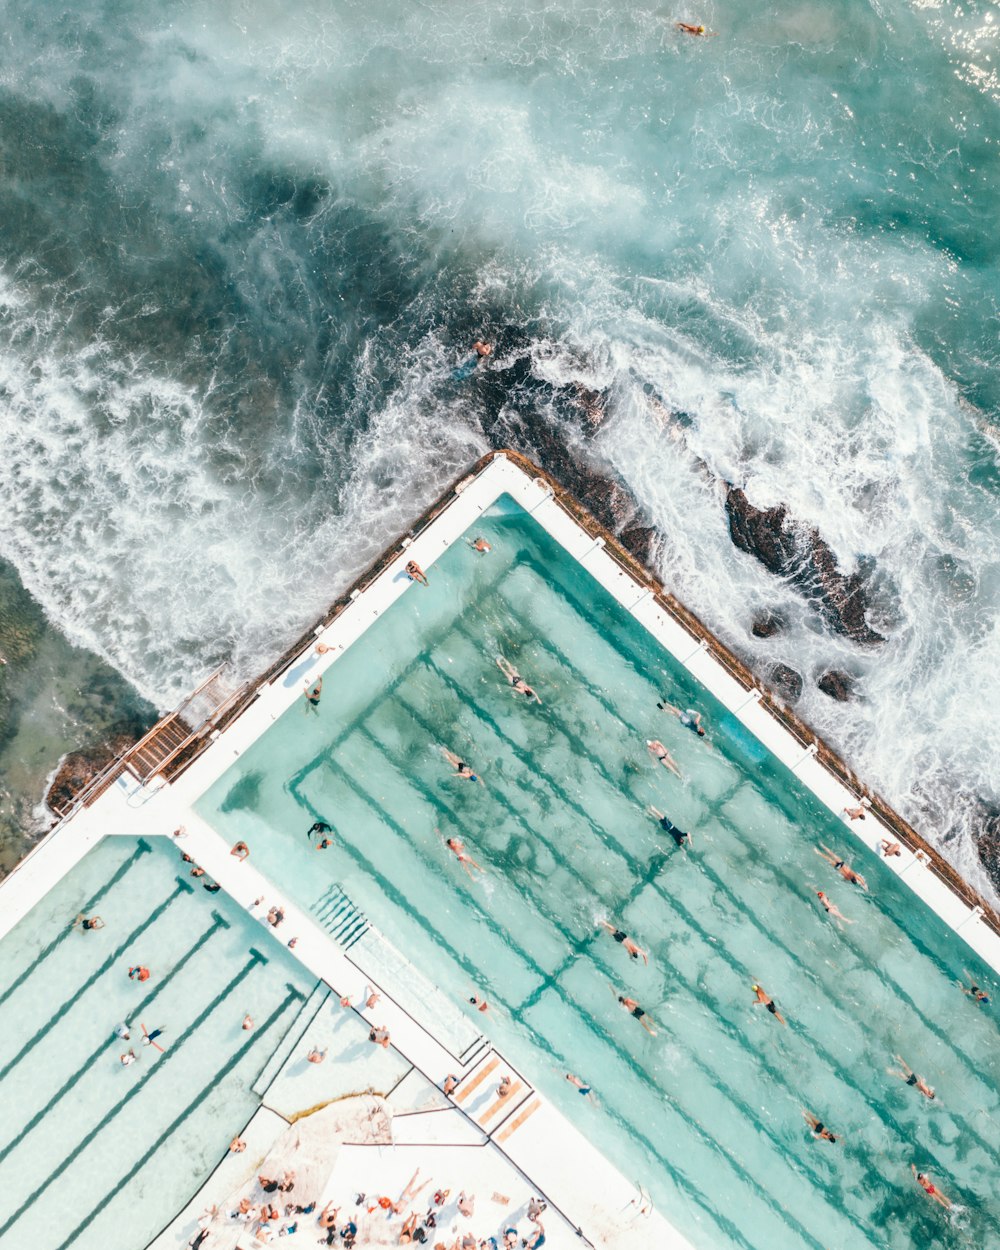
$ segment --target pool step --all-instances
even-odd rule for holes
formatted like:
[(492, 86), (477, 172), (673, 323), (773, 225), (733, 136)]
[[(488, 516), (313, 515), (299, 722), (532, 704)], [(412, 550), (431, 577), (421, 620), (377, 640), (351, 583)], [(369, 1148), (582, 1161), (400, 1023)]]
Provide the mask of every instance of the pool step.
[(293, 1051), (299, 1044), (332, 992), (329, 986), (323, 981), (317, 983), (310, 995), (304, 1000), (285, 1032), (251, 1086), (251, 1091), (263, 1100), (268, 1089)]
[(369, 930), (370, 924), (367, 918), (339, 886), (334, 885), (314, 904), (311, 909), (325, 930), (348, 952)]
[(535, 1095), (520, 1109), (514, 1117), (506, 1122), (494, 1134), (494, 1139), (501, 1143), (507, 1140), (528, 1119), (538, 1110), (541, 1105), (540, 1099)]

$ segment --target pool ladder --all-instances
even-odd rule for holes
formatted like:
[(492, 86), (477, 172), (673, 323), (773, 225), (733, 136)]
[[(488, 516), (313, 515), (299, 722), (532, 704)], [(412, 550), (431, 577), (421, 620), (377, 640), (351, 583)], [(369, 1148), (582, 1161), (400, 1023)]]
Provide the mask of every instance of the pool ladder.
[(347, 951), (361, 939), (370, 927), (369, 921), (339, 886), (334, 885), (313, 905), (312, 910), (325, 930)]

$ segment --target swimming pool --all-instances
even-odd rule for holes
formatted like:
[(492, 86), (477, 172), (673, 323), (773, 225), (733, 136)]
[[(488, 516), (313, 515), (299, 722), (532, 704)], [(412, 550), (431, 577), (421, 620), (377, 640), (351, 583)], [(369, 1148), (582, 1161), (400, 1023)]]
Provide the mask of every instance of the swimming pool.
[[(0, 1248), (10, 1250), (135, 1250), (147, 1244), (197, 1190), (261, 1100), (251, 1087), (315, 985), (285, 951), (222, 893), (207, 893), (175, 847), (159, 839), (105, 838), (0, 942), (0, 1106), (0, 1180), (5, 1200), (0, 1215)], [(72, 926), (77, 914), (100, 915), (105, 927), (85, 932)], [(156, 1047), (142, 1044), (143, 1027), (164, 1029)], [(130, 979), (127, 971), (138, 964), (149, 968), (148, 980)], [(118, 1022), (129, 1024), (129, 1041), (114, 1036)], [(131, 1049), (138, 1059), (125, 1068), (119, 1058)], [(253, 1017), (253, 1030), (242, 1030), (244, 1015)]]
[[(292, 707), (202, 798), (197, 809), (229, 838), (247, 838), (258, 867), (317, 915), (332, 888), (343, 889), (420, 970), (461, 1002), (478, 989), (493, 1006), (479, 1022), (625, 1173), (648, 1185), (669, 1218), (700, 1246), (768, 1248), (979, 1246), (1000, 1238), (1000, 1209), (995, 1192), (1000, 1072), (995, 1017), (963, 997), (954, 983), (972, 963), (968, 950), (785, 769), (516, 505), (502, 499), (476, 528), (494, 548), (485, 556), (458, 542), (430, 568), (430, 587), (413, 586), (328, 671), (320, 708)], [(813, 851), (822, 842), (853, 860), (872, 886), (870, 896), (849, 885)], [(933, 1104), (888, 1072), (897, 1052), (939, 1091)], [(515, 697), (494, 659), (507, 656), (539, 692), (542, 707)], [(657, 705), (664, 695), (680, 708), (699, 707), (709, 731), (703, 742)], [(909, 1173), (912, 1161), (958, 1204), (949, 1215), (923, 1197)], [(647, 811), (652, 804), (695, 837), (691, 850), (677, 849)], [(631, 934), (650, 957), (634, 961), (599, 925), (605, 919)], [(485, 871), (473, 881), (444, 844), (457, 835)], [(655, 1039), (618, 1005), (617, 995), (634, 997), (657, 1023)], [(645, 740), (661, 739), (681, 768), (680, 779), (652, 761)], [(802, 1112), (814, 1112), (843, 1140), (835, 1145), (812, 1139)], [(469, 761), (486, 784), (456, 779), (440, 748)], [(753, 982), (775, 996), (788, 1025), (754, 1005)], [(842, 933), (818, 904), (822, 889), (852, 922)], [(317, 819), (333, 825), (330, 848), (319, 851), (306, 832)], [(595, 1086), (596, 1104), (581, 1098), (563, 1078), (571, 1070)]]

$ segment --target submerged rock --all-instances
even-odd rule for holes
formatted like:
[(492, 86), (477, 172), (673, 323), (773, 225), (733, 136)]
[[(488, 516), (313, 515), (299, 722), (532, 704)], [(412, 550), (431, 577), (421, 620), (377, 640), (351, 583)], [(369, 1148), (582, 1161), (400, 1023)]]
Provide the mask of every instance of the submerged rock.
[(838, 670), (827, 670), (818, 679), (817, 686), (824, 694), (838, 702), (850, 702), (855, 696), (855, 680), (851, 674)]
[(795, 704), (801, 696), (803, 689), (803, 678), (796, 670), (783, 663), (776, 663), (767, 670), (766, 679), (776, 696), (782, 701), (788, 704)]
[(865, 646), (884, 642), (884, 638), (867, 624), (866, 614), (870, 605), (868, 592), (872, 570), (860, 570), (850, 575), (841, 574), (831, 550), (816, 529), (801, 526), (789, 518), (785, 504), (764, 510), (753, 507), (740, 487), (727, 487), (726, 506), (732, 540), (737, 547), (758, 559), (770, 572), (787, 579), (819, 608), (832, 628)]
[(768, 638), (783, 632), (788, 624), (782, 615), (769, 609), (755, 613), (751, 623), (751, 633), (757, 638)]

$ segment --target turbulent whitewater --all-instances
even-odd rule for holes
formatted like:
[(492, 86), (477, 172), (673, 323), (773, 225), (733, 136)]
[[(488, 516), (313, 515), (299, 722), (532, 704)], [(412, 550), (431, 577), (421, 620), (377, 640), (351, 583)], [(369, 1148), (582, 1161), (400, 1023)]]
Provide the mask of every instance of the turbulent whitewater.
[[(165, 708), (223, 659), (242, 677), (258, 671), (444, 483), (490, 446), (555, 438), (571, 457), (620, 482), (661, 537), (657, 557), (666, 584), (760, 670), (782, 661), (805, 677), (799, 711), (981, 885), (973, 838), (1000, 799), (993, 763), (1000, 753), (1000, 559), (997, 349), (998, 22), (989, 4), (822, 2), (778, 6), (533, 3), (221, 3), (5, 6), (5, 59), (0, 85), (0, 432), (0, 548), (56, 626), (115, 665), (148, 699)], [(819, 530), (844, 571), (871, 567), (877, 648), (836, 636), (800, 594), (730, 542), (722, 483)], [(858, 678), (858, 699), (837, 705), (816, 689), (816, 676), (833, 666)], [(476, 335), (496, 343), (495, 359), (463, 383), (452, 376)], [(788, 627), (766, 641), (750, 635), (753, 614), (777, 610)], [(676, 19), (703, 20), (718, 37), (692, 40), (673, 31)]]

